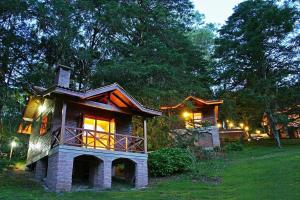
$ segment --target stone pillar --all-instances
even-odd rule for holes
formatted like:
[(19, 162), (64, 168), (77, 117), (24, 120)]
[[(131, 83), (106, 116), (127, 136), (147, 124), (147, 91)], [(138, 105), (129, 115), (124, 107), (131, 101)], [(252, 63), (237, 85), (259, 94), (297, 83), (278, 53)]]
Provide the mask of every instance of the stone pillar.
[(57, 192), (70, 191), (72, 186), (72, 182), (73, 162), (73, 156), (69, 154), (63, 152), (59, 152), (58, 153), (54, 153), (54, 154), (49, 156), (48, 161), (48, 167), (46, 183), (50, 190), (53, 191)]
[(101, 161), (99, 161), (98, 165), (91, 166), (90, 169), (89, 179), (94, 189), (103, 189), (103, 162)]
[(136, 179), (135, 182), (135, 187), (138, 188), (146, 187), (148, 184), (148, 169), (147, 160), (138, 160), (136, 161), (135, 174)]
[(106, 159), (108, 160), (104, 160), (103, 164), (100, 170), (102, 172), (101, 175), (102, 186), (104, 189), (108, 189), (111, 188), (112, 178), (112, 160)]
[(35, 167), (34, 172), (34, 176), (36, 180), (40, 181), (44, 178), (46, 177), (47, 171), (47, 161), (45, 159), (41, 159), (37, 161)]
[(98, 167), (94, 168), (93, 169), (91, 172), (90, 177), (93, 182), (93, 187), (96, 189), (109, 189), (111, 188), (112, 176), (112, 161), (109, 159), (105, 159), (105, 160), (99, 163)]
[(212, 135), (213, 148), (214, 147), (220, 147), (220, 141), (219, 132), (219, 128), (216, 126), (212, 126), (210, 127), (210, 131)]

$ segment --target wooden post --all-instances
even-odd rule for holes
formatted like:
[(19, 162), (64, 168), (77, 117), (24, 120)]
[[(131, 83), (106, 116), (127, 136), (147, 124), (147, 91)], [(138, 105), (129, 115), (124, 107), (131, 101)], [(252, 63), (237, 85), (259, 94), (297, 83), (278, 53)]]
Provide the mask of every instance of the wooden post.
[[(111, 131), (111, 119), (109, 122), (109, 128), (108, 139), (107, 144), (108, 142), (108, 150), (110, 150), (111, 149), (110, 144), (110, 139), (111, 135), (110, 137)], [(109, 102), (109, 99), (108, 100)]]
[(144, 118), (143, 123), (144, 137), (144, 153), (147, 153), (147, 123), (146, 118)]
[(218, 107), (217, 104), (214, 108), (215, 124), (213, 125), (217, 125), (218, 117)]
[(125, 139), (125, 150), (127, 153), (128, 149), (128, 136), (126, 134)]
[(62, 109), (61, 127), (60, 140), (60, 144), (63, 144), (64, 142), (65, 126), (66, 118), (66, 114), (67, 106), (66, 102), (63, 102)]

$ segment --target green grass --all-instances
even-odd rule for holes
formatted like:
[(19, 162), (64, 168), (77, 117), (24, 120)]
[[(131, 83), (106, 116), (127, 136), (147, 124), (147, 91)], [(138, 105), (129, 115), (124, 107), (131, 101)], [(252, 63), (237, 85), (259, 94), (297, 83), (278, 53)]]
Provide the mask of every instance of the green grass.
[(118, 199), (142, 200), (156, 199), (179, 200), (212, 199), (300, 199), (300, 194), (299, 190), (300, 182), (300, 146), (299, 142), (284, 141), (283, 149), (278, 149), (274, 147), (273, 142), (264, 141), (257, 143), (247, 144), (244, 151), (227, 153), (224, 158), (220, 159), (199, 162), (194, 172), (168, 178), (152, 179), (149, 188), (142, 190), (113, 191), (95, 192), (74, 192), (57, 194), (49, 192), (45, 192), (42, 186), (28, 179), (21, 170), (7, 170), (0, 173), (0, 199), (68, 199), (73, 200), (82, 199), (86, 200), (91, 199), (105, 199), (109, 200)]

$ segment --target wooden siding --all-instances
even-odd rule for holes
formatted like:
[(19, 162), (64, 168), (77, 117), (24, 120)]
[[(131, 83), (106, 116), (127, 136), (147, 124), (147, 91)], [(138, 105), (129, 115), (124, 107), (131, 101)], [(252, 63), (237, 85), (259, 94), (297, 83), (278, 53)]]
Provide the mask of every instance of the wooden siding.
[(60, 126), (61, 110), (59, 104), (55, 104), (53, 100), (47, 99), (45, 99), (44, 104), (46, 106), (46, 110), (44, 112), (45, 114), (52, 115), (51, 120), (47, 123), (50, 123), (50, 128), (45, 135), (40, 135), (41, 117), (38, 117), (34, 120), (33, 125), (33, 130), (31, 136), (30, 134), (29, 142), (29, 146), (27, 156), (27, 165), (37, 161), (38, 160), (43, 157), (47, 156), (51, 146), (51, 133)]

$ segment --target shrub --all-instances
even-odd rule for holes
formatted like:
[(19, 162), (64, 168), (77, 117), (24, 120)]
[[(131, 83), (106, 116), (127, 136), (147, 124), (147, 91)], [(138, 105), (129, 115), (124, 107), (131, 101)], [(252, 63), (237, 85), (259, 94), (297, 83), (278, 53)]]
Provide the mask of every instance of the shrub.
[(163, 176), (169, 176), (177, 173), (181, 173), (188, 170), (192, 169), (192, 168), (194, 164), (194, 157), (187, 149), (175, 148), (164, 148), (153, 152), (149, 154), (149, 168), (150, 176), (156, 176), (154, 177)]
[(225, 151), (242, 151), (243, 149), (243, 145), (239, 142), (233, 142), (228, 144), (224, 147)]

